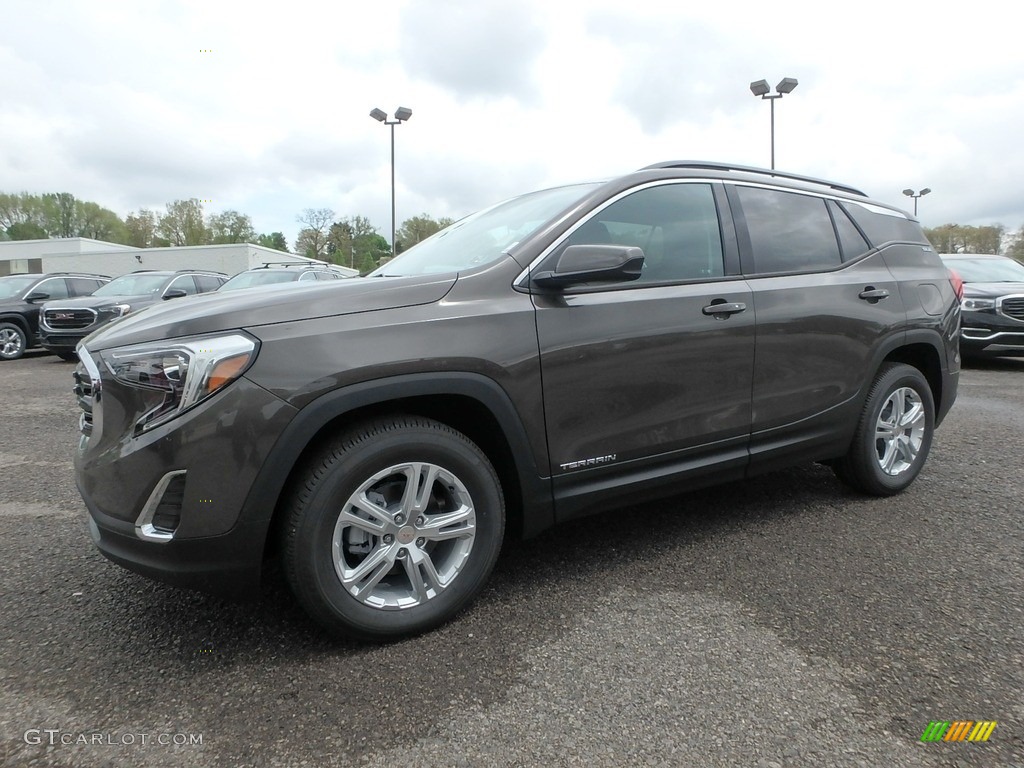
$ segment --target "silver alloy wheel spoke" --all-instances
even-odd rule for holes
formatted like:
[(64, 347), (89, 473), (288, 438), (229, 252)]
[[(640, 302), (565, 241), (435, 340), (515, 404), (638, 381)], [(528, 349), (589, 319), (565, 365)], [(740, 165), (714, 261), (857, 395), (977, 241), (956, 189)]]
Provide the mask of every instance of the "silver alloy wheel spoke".
[(396, 546), (380, 546), (355, 568), (346, 572), (342, 578), (342, 582), (357, 598), (373, 590), (394, 566)]
[(343, 588), (356, 599), (369, 607), (392, 610), (413, 607), (437, 597), (453, 582), (468, 561), (476, 534), (476, 511), (468, 491), (460, 479), (447, 469), (429, 462), (410, 462), (389, 467), (375, 474), (360, 485), (339, 510), (332, 541), (332, 549), (335, 572)]
[(875, 434), (876, 456), (881, 470), (891, 476), (896, 476), (910, 469), (917, 457), (923, 442), (926, 423), (924, 405), (918, 393), (911, 388), (905, 387), (896, 390), (890, 394), (883, 405), (876, 423)]
[(475, 532), (475, 514), (473, 509), (467, 506), (463, 506), (454, 512), (429, 516), (420, 528), (422, 535), (429, 540), (439, 541), (470, 536)]

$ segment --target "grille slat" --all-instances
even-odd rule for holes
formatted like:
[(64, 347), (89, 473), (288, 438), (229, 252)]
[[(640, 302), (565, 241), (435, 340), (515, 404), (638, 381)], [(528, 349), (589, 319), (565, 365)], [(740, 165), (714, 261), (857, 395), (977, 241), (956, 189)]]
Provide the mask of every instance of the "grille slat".
[(1016, 320), (1024, 320), (1024, 297), (1004, 298), (1001, 304), (1002, 313)]
[(81, 433), (88, 435), (92, 433), (93, 411), (93, 387), (92, 380), (85, 368), (80, 365), (73, 375), (75, 385), (72, 391), (76, 396), (79, 406), (83, 412), (81, 416), (79, 425)]

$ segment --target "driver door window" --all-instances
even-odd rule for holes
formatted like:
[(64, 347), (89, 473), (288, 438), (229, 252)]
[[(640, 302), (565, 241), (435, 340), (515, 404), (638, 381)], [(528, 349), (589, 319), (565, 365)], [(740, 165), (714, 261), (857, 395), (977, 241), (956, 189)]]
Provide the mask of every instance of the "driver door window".
[(670, 184), (646, 188), (628, 195), (595, 214), (568, 238), (565, 245), (596, 244), (612, 244), (642, 248), (646, 257), (640, 280), (627, 284), (634, 288), (638, 283), (660, 284), (722, 277), (724, 273), (723, 249), (717, 210), (710, 184)]

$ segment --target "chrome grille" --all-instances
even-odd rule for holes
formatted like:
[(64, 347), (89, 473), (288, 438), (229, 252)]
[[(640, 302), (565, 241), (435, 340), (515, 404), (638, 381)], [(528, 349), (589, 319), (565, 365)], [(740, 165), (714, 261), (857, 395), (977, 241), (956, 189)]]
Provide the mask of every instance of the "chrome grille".
[(79, 405), (83, 412), (80, 418), (79, 428), (82, 433), (89, 436), (92, 431), (93, 417), (94, 389), (92, 379), (83, 365), (79, 365), (73, 375), (75, 384), (72, 390), (76, 397)]
[(1024, 296), (1005, 297), (1001, 303), (1001, 309), (1002, 313), (1016, 320), (1024, 320)]
[(83, 329), (93, 325), (97, 318), (97, 313), (94, 309), (80, 308), (72, 309), (48, 308), (43, 310), (43, 321), (48, 327), (59, 330)]

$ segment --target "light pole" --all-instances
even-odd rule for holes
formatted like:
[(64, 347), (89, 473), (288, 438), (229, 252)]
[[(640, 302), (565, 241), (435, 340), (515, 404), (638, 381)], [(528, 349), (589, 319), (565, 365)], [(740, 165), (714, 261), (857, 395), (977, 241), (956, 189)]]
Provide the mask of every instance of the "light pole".
[(392, 256), (396, 255), (395, 237), (396, 227), (395, 182), (395, 150), (394, 127), (411, 118), (413, 111), (404, 107), (400, 107), (395, 111), (394, 120), (389, 120), (387, 113), (378, 108), (374, 108), (369, 114), (373, 118), (391, 127), (391, 240)]
[(918, 214), (918, 202), (919, 198), (930, 193), (931, 192), (930, 188), (925, 188), (916, 193), (913, 189), (903, 189), (903, 194), (914, 199), (914, 214), (916, 218)]
[(750, 89), (753, 95), (770, 101), (771, 107), (771, 169), (775, 170), (775, 131), (774, 108), (775, 100), (780, 98), (784, 95), (792, 92), (798, 84), (798, 79), (786, 77), (777, 84), (775, 94), (770, 93), (770, 87), (766, 80), (755, 81), (750, 84)]

